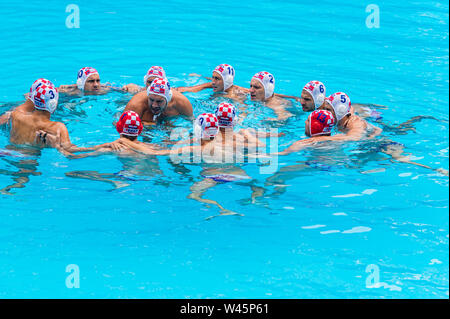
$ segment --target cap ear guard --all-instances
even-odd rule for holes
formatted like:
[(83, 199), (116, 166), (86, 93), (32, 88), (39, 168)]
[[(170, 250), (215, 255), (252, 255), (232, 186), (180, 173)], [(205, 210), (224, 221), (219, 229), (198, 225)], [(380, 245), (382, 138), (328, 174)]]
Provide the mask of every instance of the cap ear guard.
[(51, 99), (48, 103), (48, 108), (50, 113), (54, 113), (55, 109), (56, 110), (58, 102), (58, 98), (53, 98), (55, 99)]
[(224, 85), (224, 91), (233, 86), (234, 79), (235, 73), (234, 69), (231, 65), (225, 64), (220, 64), (212, 71), (218, 73), (221, 77), (223, 81)]
[(84, 89), (83, 82), (81, 78), (78, 78), (76, 82), (76, 84), (78, 88), (78, 89), (82, 90)]
[(326, 97), (326, 93), (325, 88), (323, 84), (319, 84), (319, 92), (317, 95), (314, 100), (315, 104), (315, 108), (318, 109), (324, 102)]

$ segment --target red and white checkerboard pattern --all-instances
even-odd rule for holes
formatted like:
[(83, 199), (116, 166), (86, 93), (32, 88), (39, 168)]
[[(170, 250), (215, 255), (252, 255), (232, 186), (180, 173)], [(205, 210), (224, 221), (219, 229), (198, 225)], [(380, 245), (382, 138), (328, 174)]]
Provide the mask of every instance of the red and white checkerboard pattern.
[(167, 79), (157, 78), (151, 84), (148, 88), (147, 91), (147, 96), (151, 94), (155, 94), (164, 97), (168, 103), (171, 101), (172, 97), (172, 93), (169, 82), (168, 83)]
[(215, 137), (217, 134), (219, 127), (218, 120), (216, 116), (214, 114), (210, 113), (202, 113), (197, 119), (197, 124), (201, 127), (202, 133), (202, 138), (208, 138)]
[(32, 92), (36, 90), (36, 88), (44, 84), (46, 85), (50, 85), (54, 86), (52, 82), (44, 78), (39, 78), (33, 83), (30, 89), (30, 96)]
[(43, 110), (53, 113), (56, 108), (58, 100), (58, 92), (56, 87), (48, 81), (51, 84), (44, 84), (44, 82), (41, 82), (40, 85), (36, 85), (35, 89), (31, 93), (30, 99), (34, 104), (36, 109)]
[(118, 122), (117, 123), (116, 128), (119, 133), (131, 136), (137, 136), (142, 132), (143, 126), (139, 116), (136, 112), (132, 111), (127, 111), (122, 114)]
[(333, 115), (330, 111), (324, 110), (316, 110), (311, 113), (309, 117), (310, 133), (311, 137), (326, 134), (330, 134), (332, 128), (336, 123), (335, 119)]
[(155, 76), (163, 78), (166, 78), (165, 73), (163, 68), (159, 66), (153, 66), (148, 70), (147, 75), (147, 76), (152, 77), (150, 76)]
[(219, 127), (229, 127), (234, 125), (235, 118), (236, 114), (236, 111), (235, 106), (229, 103), (220, 103), (216, 109), (215, 114), (218, 120), (218, 123)]
[(259, 72), (254, 75), (253, 77), (254, 77), (262, 81), (264, 80), (265, 76), (268, 76), (269, 74), (268, 72), (264, 71), (263, 72)]
[(318, 87), (319, 83), (318, 81), (311, 81), (309, 82), (305, 85), (303, 89), (307, 91), (312, 94), (313, 94), (314, 89), (317, 87)]
[(94, 74), (98, 74), (98, 72), (95, 68), (91, 67), (84, 67), (80, 69), (77, 75), (77, 85), (78, 89), (83, 90), (84, 90), (85, 83), (86, 81), (89, 77), (90, 76)]
[(163, 68), (159, 66), (152, 66), (147, 72), (145, 76), (144, 77), (144, 83), (146, 86), (148, 78), (153, 77), (155, 77), (164, 79), (167, 77)]
[(79, 75), (81, 74), (79, 73), (78, 77), (82, 77), (83, 75), (84, 74), (84, 75), (86, 78), (86, 80), (89, 76), (90, 75), (94, 73), (98, 73), (98, 72), (95, 68), (89, 67), (85, 67), (81, 69), (80, 72), (83, 73), (83, 74)]

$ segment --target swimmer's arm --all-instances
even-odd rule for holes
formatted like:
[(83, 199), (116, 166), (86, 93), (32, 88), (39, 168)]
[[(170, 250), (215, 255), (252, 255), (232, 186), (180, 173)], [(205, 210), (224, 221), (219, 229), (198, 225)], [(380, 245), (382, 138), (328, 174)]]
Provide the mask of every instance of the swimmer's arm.
[(124, 85), (121, 89), (123, 91), (131, 93), (137, 93), (144, 90), (145, 88), (133, 83), (129, 83), (131, 84)]
[(285, 135), (285, 133), (275, 133), (263, 131), (257, 131), (253, 128), (248, 128), (250, 129), (241, 129), (240, 132), (242, 132), (246, 134), (250, 134), (256, 136), (256, 138), (261, 138), (276, 137), (280, 137)]
[(188, 98), (181, 94), (180, 95), (178, 98), (175, 106), (179, 114), (182, 115), (189, 117), (192, 117), (193, 115), (193, 108), (191, 103)]
[(62, 123), (58, 123), (57, 130), (57, 136), (59, 135), (59, 137), (57, 137), (59, 140), (60, 141), (58, 149), (62, 149), (70, 153), (80, 152), (91, 151), (92, 149), (93, 148), (88, 148), (78, 147), (75, 145), (71, 143), (68, 131), (66, 126)]
[(148, 98), (146, 92), (139, 92), (132, 97), (127, 104), (123, 112), (132, 111), (136, 112), (140, 117), (142, 119), (144, 114), (145, 114), (146, 109), (148, 109)]
[(205, 83), (198, 85), (197, 85), (190, 87), (180, 87), (174, 89), (178, 91), (179, 92), (193, 92), (193, 93), (201, 91), (205, 89), (212, 88), (212, 82), (207, 82), (209, 83)]
[(311, 143), (308, 143), (310, 139), (305, 139), (307, 140), (300, 140), (295, 142), (290, 146), (288, 148), (281, 152), (276, 153), (272, 153), (269, 155), (287, 155), (292, 153), (297, 152), (307, 147)]
[(185, 140), (178, 140), (178, 141), (166, 139), (164, 141), (165, 143), (173, 145), (178, 144), (178, 145), (191, 144), (195, 143), (195, 139), (193, 138)]
[(94, 146), (89, 148), (85, 148), (87, 152), (88, 151), (103, 149), (109, 149), (114, 152), (119, 152), (127, 148), (124, 144), (120, 143), (120, 141), (113, 141), (115, 142), (110, 142)]
[(300, 97), (292, 96), (281, 94), (275, 93), (274, 95), (279, 97), (289, 99), (293, 99), (297, 101), (300, 101)]
[(362, 140), (366, 135), (366, 130), (361, 128), (356, 128), (354, 129), (349, 131), (345, 134), (336, 134), (338, 135), (330, 136), (329, 138), (338, 140), (357, 141)]
[(194, 146), (190, 145), (192, 146), (187, 146), (183, 147), (168, 149), (158, 149), (160, 150), (152, 149), (147, 149), (137, 150), (140, 152), (144, 154), (151, 155), (166, 155), (187, 154), (193, 154), (196, 152), (201, 152), (202, 150), (201, 146), (200, 145)]
[(380, 128), (372, 125), (373, 131), (368, 137), (368, 139), (373, 139), (374, 137), (379, 136), (382, 132), (383, 130)]
[(67, 157), (73, 159), (79, 159), (83, 158), (92, 157), (98, 156), (106, 154), (114, 153), (114, 151), (110, 148), (101, 148), (93, 152), (80, 154), (75, 155), (64, 150), (65, 149), (59, 150)]
[(273, 155), (287, 155), (294, 152), (297, 152), (307, 147), (309, 147), (319, 142), (325, 141), (336, 140), (344, 140), (349, 137), (347, 137), (343, 134), (337, 134), (339, 135), (331, 136), (321, 136), (313, 137), (302, 140), (300, 140), (294, 143), (289, 147), (285, 150), (281, 152), (270, 154)]
[(254, 135), (250, 130), (246, 129), (243, 129), (238, 132), (238, 133), (244, 137), (248, 145), (252, 145), (264, 147), (267, 145), (259, 139), (259, 135)]
[(277, 118), (270, 118), (266, 120), (273, 121), (283, 121), (293, 116), (293, 114), (283, 108), (271, 108), (275, 113), (277, 116)]
[(238, 89), (244, 93), (249, 93), (249, 89), (247, 88), (242, 87), (238, 86), (236, 86)]
[(59, 87), (58, 88), (58, 92), (61, 93), (65, 93), (73, 91), (77, 89), (78, 88), (76, 84), (72, 84), (70, 85), (62, 85)]

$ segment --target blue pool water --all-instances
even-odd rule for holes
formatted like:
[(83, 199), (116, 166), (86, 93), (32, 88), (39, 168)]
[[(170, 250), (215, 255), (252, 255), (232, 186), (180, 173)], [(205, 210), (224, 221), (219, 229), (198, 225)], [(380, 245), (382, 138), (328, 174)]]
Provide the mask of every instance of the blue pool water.
[[(377, 140), (330, 146), (278, 158), (278, 167), (273, 174), (261, 174), (261, 163), (237, 164), (251, 179), (219, 184), (205, 191), (204, 197), (244, 216), (208, 217), (220, 214), (217, 206), (187, 198), (202, 180), (203, 164), (175, 164), (166, 157), (141, 158), (130, 162), (111, 155), (70, 161), (55, 150), (12, 149), (7, 128), (0, 129), (0, 149), (14, 150), (0, 154), (0, 298), (449, 298), (449, 258), (448, 177), (429, 169), (395, 161), (377, 151)], [(367, 28), (367, 3), (353, 0), (343, 2), (255, 1), (137, 1), (133, 4), (105, 1), (76, 1), (80, 11), (80, 28), (66, 28), (66, 3), (51, 0), (45, 3), (1, 2), (0, 51), (3, 84), (0, 88), (0, 114), (21, 102), (33, 80), (43, 76), (58, 85), (74, 83), (78, 68), (92, 66), (99, 70), (102, 80), (118, 85), (140, 83), (150, 65), (163, 65), (173, 86), (195, 85), (206, 80), (188, 75), (193, 72), (208, 76), (216, 65), (226, 62), (236, 69), (235, 83), (248, 88), (252, 74), (266, 69), (276, 77), (276, 92), (298, 96), (304, 83), (317, 78), (326, 84), (328, 93), (345, 90), (354, 102), (373, 104), (391, 127), (417, 116), (428, 116), (402, 129), (391, 129), (372, 120), (368, 121), (385, 129), (381, 136), (403, 144), (414, 161), (436, 168), (448, 169), (449, 89), (448, 3), (444, 1), (376, 1), (380, 11), (380, 28)], [(124, 108), (131, 96), (117, 92), (102, 96), (62, 98), (53, 118), (67, 125), (73, 144), (91, 146), (118, 138), (112, 121)], [(279, 141), (280, 149), (303, 137), (305, 114), (296, 102), (289, 110), (295, 115), (284, 123), (266, 122), (273, 112), (247, 102), (250, 114), (240, 127), (275, 128), (286, 134)], [(191, 129), (191, 122), (176, 118), (159, 127), (145, 131), (144, 140), (164, 144), (174, 126)], [(194, 106), (194, 115), (212, 110), (218, 101), (210, 99), (210, 91), (187, 95)], [(129, 186), (116, 188), (109, 182), (72, 177), (92, 171)], [(67, 288), (67, 265), (78, 265), (80, 288)]]

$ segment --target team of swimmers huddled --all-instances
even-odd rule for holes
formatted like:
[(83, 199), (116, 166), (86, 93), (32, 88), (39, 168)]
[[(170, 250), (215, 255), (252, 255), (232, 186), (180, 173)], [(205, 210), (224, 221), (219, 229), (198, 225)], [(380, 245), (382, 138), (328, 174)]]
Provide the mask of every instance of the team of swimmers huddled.
[[(42, 78), (35, 81), (32, 85), (24, 103), (0, 116), (0, 124), (10, 123), (10, 141), (15, 144), (28, 144), (55, 147), (65, 155), (72, 156), (78, 152), (94, 152), (77, 155), (81, 157), (99, 154), (107, 152), (136, 153), (159, 155), (203, 149), (217, 143), (223, 145), (248, 147), (265, 145), (258, 137), (269, 137), (270, 133), (264, 136), (250, 128), (234, 132), (233, 128), (237, 122), (237, 108), (231, 103), (220, 103), (213, 112), (200, 114), (195, 120), (194, 130), (200, 138), (200, 145), (169, 149), (163, 149), (154, 145), (138, 141), (137, 137), (141, 134), (144, 125), (155, 124), (168, 117), (178, 116), (193, 117), (193, 106), (183, 92), (198, 92), (205, 89), (212, 89), (215, 94), (240, 103), (250, 95), (251, 101), (259, 101), (274, 111), (277, 116), (276, 120), (284, 120), (294, 115), (285, 109), (290, 103), (290, 99), (300, 101), (303, 111), (310, 112), (305, 123), (305, 134), (309, 137), (296, 142), (286, 149), (275, 154), (285, 155), (326, 140), (359, 140), (365, 138), (372, 138), (380, 134), (382, 130), (358, 116), (352, 106), (349, 96), (343, 92), (334, 93), (326, 97), (326, 86), (321, 81), (310, 81), (303, 87), (300, 97), (275, 94), (275, 80), (273, 75), (265, 71), (256, 73), (252, 78), (248, 89), (234, 85), (235, 72), (233, 67), (227, 64), (221, 64), (213, 70), (210, 82), (190, 87), (172, 88), (162, 67), (152, 66), (144, 77), (144, 87), (134, 84), (129, 84), (119, 87), (101, 84), (98, 71), (91, 67), (85, 67), (78, 71), (76, 84), (57, 87), (50, 81)], [(118, 90), (134, 94), (115, 126), (121, 137), (115, 141), (87, 148), (79, 147), (71, 143), (67, 128), (63, 123), (50, 120), (51, 115), (57, 108), (59, 94), (105, 94), (111, 90)], [(340, 134), (332, 135), (332, 127), (336, 127)], [(417, 164), (404, 158), (404, 162)]]

